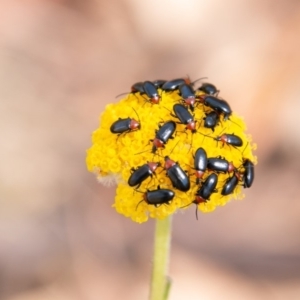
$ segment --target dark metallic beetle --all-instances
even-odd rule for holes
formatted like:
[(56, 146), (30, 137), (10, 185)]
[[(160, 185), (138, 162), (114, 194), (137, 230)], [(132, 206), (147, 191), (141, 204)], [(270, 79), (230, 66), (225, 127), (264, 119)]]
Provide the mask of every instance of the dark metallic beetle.
[(161, 98), (159, 94), (158, 93), (157, 89), (153, 83), (149, 81), (145, 81), (143, 84), (143, 89), (145, 93), (149, 99), (147, 101), (151, 102), (153, 104), (158, 104)]
[(211, 108), (217, 112), (218, 113), (223, 113), (224, 115), (224, 120), (226, 120), (231, 116), (232, 112), (232, 111), (228, 103), (224, 100), (219, 99), (216, 97), (209, 95), (199, 95), (201, 96), (197, 96), (197, 99), (205, 105)]
[(168, 156), (165, 156), (165, 165), (164, 167), (174, 187), (182, 191), (188, 191), (190, 188), (190, 182), (189, 178), (179, 165), (179, 164), (170, 159)]
[(228, 178), (225, 183), (222, 189), (221, 194), (225, 196), (231, 194), (234, 190), (238, 184), (239, 180), (235, 173), (233, 176)]
[[(132, 131), (137, 130), (141, 128), (140, 120), (138, 121), (132, 118), (128, 118), (122, 119), (120, 118), (112, 124), (110, 128), (111, 133), (121, 135), (119, 134), (131, 132)], [(139, 117), (137, 111), (133, 108), (132, 108), (133, 110), (136, 114), (139, 120)]]
[(236, 169), (233, 164), (232, 162), (228, 162), (226, 159), (217, 157), (211, 157), (213, 158), (208, 158), (207, 164), (207, 168), (214, 171), (225, 173), (231, 173), (235, 171), (236, 171)]
[(199, 184), (201, 178), (202, 178), (207, 167), (207, 156), (206, 152), (202, 147), (198, 148), (195, 154), (194, 161), (194, 167), (196, 171), (195, 173), (196, 177), (196, 183)]
[[(200, 188), (195, 195), (195, 200), (191, 203), (195, 203), (197, 205), (201, 203), (206, 203), (209, 199), (212, 193), (217, 192), (216, 187), (218, 180), (218, 178), (216, 174), (215, 173), (211, 173), (206, 179)], [(196, 218), (198, 221), (198, 214), (197, 216), (198, 207), (196, 207)]]
[(177, 117), (180, 121), (183, 124), (187, 125), (186, 128), (187, 129), (191, 130), (194, 134), (196, 131), (196, 122), (193, 117), (192, 115), (184, 105), (180, 104), (176, 104), (173, 106), (173, 110), (175, 114), (175, 116), (174, 115), (172, 116)]
[(205, 115), (207, 116), (202, 119), (206, 122), (204, 122), (204, 127), (207, 128), (211, 128), (214, 132), (214, 129), (219, 122), (220, 118), (218, 113), (214, 111), (212, 111), (209, 113)]
[(219, 92), (219, 90), (217, 90), (216, 86), (212, 85), (214, 84), (208, 83), (202, 83), (202, 84), (197, 90), (201, 91), (208, 95), (210, 95), (217, 96)]
[(193, 203), (198, 204), (207, 202), (212, 193), (216, 192), (216, 188), (215, 190), (218, 180), (218, 178), (216, 174), (215, 173), (211, 173), (206, 179), (198, 191), (197, 190), (195, 201), (194, 199)]
[(110, 128), (110, 131), (115, 134), (120, 134), (129, 132), (140, 129), (141, 127), (140, 123), (134, 119), (128, 118), (122, 119), (120, 118), (112, 124)]
[(173, 121), (168, 121), (162, 125), (156, 132), (155, 138), (152, 140), (151, 140), (153, 143), (152, 149), (152, 153), (155, 153), (158, 147), (159, 148), (164, 147), (164, 146), (168, 141), (168, 140), (173, 138), (172, 136), (175, 131), (176, 127), (176, 123)]
[(165, 82), (162, 86), (162, 90), (167, 91), (165, 92), (175, 91), (180, 85), (185, 83), (187, 84), (191, 84), (191, 82), (189, 78), (188, 77), (186, 78), (180, 78), (174, 79), (170, 81)]
[(169, 204), (172, 199), (174, 198), (175, 194), (172, 190), (166, 189), (160, 189), (159, 185), (157, 190), (148, 191), (145, 193), (144, 192), (143, 200), (140, 201), (137, 205), (136, 210), (140, 203), (144, 201), (148, 204), (157, 207), (163, 204)]
[(142, 94), (144, 93), (143, 82), (138, 82), (134, 84), (131, 86), (131, 93), (135, 93), (140, 92)]
[[(134, 94), (138, 93), (139, 92), (140, 94), (144, 94), (143, 83), (144, 82), (138, 82), (134, 84), (131, 87), (131, 93)], [(127, 93), (122, 93), (116, 96), (117, 97), (121, 96), (127, 94), (129, 93)]]
[[(222, 142), (224, 147), (225, 144), (230, 145), (234, 147), (239, 147), (243, 146), (243, 140), (238, 136), (234, 134), (230, 134), (224, 133), (218, 136), (214, 137), (210, 136), (211, 135), (206, 135), (200, 132), (202, 135), (213, 139), (217, 141), (218, 142)], [(222, 133), (224, 130), (221, 132)]]
[(164, 85), (163, 84), (167, 82), (166, 80), (156, 80), (152, 82), (156, 88), (160, 88)]
[(179, 94), (182, 98), (184, 103), (193, 111), (194, 110), (194, 106), (196, 101), (195, 93), (191, 85), (184, 83), (180, 85), (179, 86)]
[(246, 159), (243, 164), (244, 169), (245, 167), (244, 177), (243, 175), (244, 184), (244, 188), (250, 188), (254, 180), (254, 164), (248, 159)]
[(239, 136), (232, 134), (222, 134), (222, 135), (215, 138), (214, 139), (223, 143), (223, 147), (225, 143), (226, 144), (231, 145), (235, 147), (241, 147), (243, 145), (243, 141), (242, 140)]
[(149, 162), (141, 166), (136, 169), (132, 169), (133, 172), (132, 173), (128, 180), (128, 184), (132, 187), (138, 185), (137, 187), (138, 189), (141, 184), (141, 183), (149, 177), (152, 176), (155, 171), (160, 164), (158, 161), (158, 163), (154, 162)]

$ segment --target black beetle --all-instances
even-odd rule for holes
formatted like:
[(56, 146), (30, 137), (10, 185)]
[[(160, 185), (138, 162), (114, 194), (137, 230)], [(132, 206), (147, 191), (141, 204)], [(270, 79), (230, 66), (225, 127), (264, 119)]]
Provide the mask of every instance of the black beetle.
[[(141, 95), (145, 93), (144, 90), (143, 86), (143, 82), (138, 82), (134, 84), (131, 87), (131, 94), (135, 94), (139, 92)], [(128, 94), (127, 91), (126, 93), (122, 93), (116, 96), (116, 98), (123, 95)]]
[(180, 85), (185, 83), (187, 84), (191, 84), (191, 82), (189, 78), (188, 77), (186, 78), (180, 78), (174, 79), (170, 81), (165, 82), (162, 86), (161, 89), (167, 92), (171, 91), (175, 91)]
[(210, 157), (212, 158), (208, 158), (207, 164), (207, 168), (214, 171), (225, 173), (231, 173), (235, 171), (236, 171), (236, 169), (233, 164), (232, 162), (228, 162), (226, 159), (217, 157)]
[[(138, 121), (132, 118), (126, 118), (124, 119), (120, 118), (112, 124), (110, 128), (111, 133), (121, 135), (119, 134), (131, 132), (132, 131), (137, 130), (141, 128), (140, 120)], [(133, 110), (136, 114), (139, 120), (139, 117), (137, 111), (133, 108), (132, 108)]]
[(206, 117), (203, 118), (204, 122), (204, 127), (207, 128), (211, 128), (213, 132), (214, 130), (214, 129), (218, 123), (220, 119), (218, 112), (212, 111), (211, 112), (206, 114)]
[(189, 107), (193, 112), (196, 99), (195, 97), (195, 93), (191, 85), (184, 83), (180, 85), (179, 86), (179, 94), (182, 98), (184, 103), (189, 106)]
[(157, 207), (163, 204), (169, 204), (172, 199), (173, 199), (175, 195), (174, 191), (173, 191), (169, 189), (160, 189), (159, 185), (157, 190), (148, 191), (145, 193), (144, 194), (143, 199), (137, 204), (136, 209), (140, 203), (144, 201), (148, 204)]
[(187, 129), (191, 130), (194, 134), (196, 131), (196, 122), (193, 117), (192, 115), (184, 105), (180, 104), (176, 104), (173, 106), (173, 110), (175, 114), (176, 115), (172, 115), (180, 120), (181, 124), (183, 124), (187, 125), (186, 128)]
[(134, 84), (131, 87), (131, 93), (136, 94), (134, 93), (140, 92), (142, 94), (146, 93), (145, 92), (143, 86), (143, 82), (138, 82)]
[(209, 95), (200, 95), (196, 97), (196, 98), (205, 105), (211, 108), (217, 112), (218, 113), (223, 113), (224, 115), (224, 120), (226, 120), (231, 116), (232, 112), (232, 111), (228, 103), (224, 100), (219, 99), (216, 97)]
[(238, 175), (237, 177), (235, 173), (233, 176), (228, 178), (225, 183), (222, 189), (221, 194), (225, 196), (231, 194), (234, 190), (238, 184), (239, 180)]
[(153, 83), (149, 81), (145, 81), (143, 84), (143, 89), (145, 93), (149, 99), (147, 101), (151, 102), (153, 104), (158, 104), (161, 98), (159, 94), (158, 93), (157, 89)]
[(160, 164), (158, 161), (158, 163), (154, 162), (149, 162), (141, 166), (136, 169), (132, 169), (133, 172), (129, 178), (128, 181), (129, 186), (133, 187), (134, 186), (138, 185), (137, 187), (138, 189), (141, 184), (141, 183), (149, 177), (152, 176), (155, 171)]
[(214, 139), (223, 143), (223, 146), (226, 142), (226, 144), (231, 145), (235, 147), (241, 147), (243, 145), (243, 141), (239, 136), (232, 134), (222, 134), (222, 135), (215, 138)]
[[(196, 193), (195, 196), (195, 200), (191, 203), (195, 203), (197, 205), (201, 203), (206, 203), (209, 199), (212, 193), (217, 192), (216, 187), (218, 180), (218, 178), (216, 174), (215, 173), (211, 173), (206, 179), (200, 188)], [(196, 218), (198, 221), (198, 214), (197, 216), (198, 207), (196, 207)]]
[(167, 82), (168, 81), (164, 80), (158, 79), (160, 80), (156, 80), (152, 82), (156, 88), (160, 88), (164, 85), (163, 84)]
[(215, 190), (218, 180), (218, 178), (216, 174), (214, 172), (207, 177), (202, 185), (198, 191), (197, 190), (195, 201), (194, 199), (193, 203), (198, 204), (205, 202), (207, 202), (212, 193), (216, 192), (216, 188)]
[(190, 182), (189, 178), (179, 165), (179, 164), (170, 159), (168, 156), (165, 156), (165, 165), (164, 167), (174, 187), (182, 191), (188, 191), (190, 188)]
[(207, 167), (207, 156), (206, 152), (202, 147), (198, 148), (195, 154), (194, 161), (194, 167), (196, 171), (195, 173), (196, 177), (196, 183), (199, 184), (201, 178), (202, 178)]
[(254, 165), (249, 159), (245, 159), (247, 160), (244, 160), (243, 167), (245, 168), (244, 177), (243, 175), (244, 184), (244, 188), (250, 188), (254, 180)]
[(159, 148), (164, 147), (168, 140), (173, 138), (172, 136), (175, 131), (176, 127), (176, 123), (173, 121), (168, 121), (162, 125), (156, 132), (155, 138), (153, 140), (149, 140), (153, 142), (152, 151), (152, 153), (155, 153), (158, 147)]
[(110, 128), (110, 131), (115, 134), (120, 134), (125, 133), (136, 130), (141, 128), (141, 126), (139, 122), (134, 119), (128, 118), (122, 119), (120, 118), (112, 124)]
[(212, 95), (217, 96), (219, 92), (219, 90), (217, 90), (216, 86), (212, 85), (214, 84), (208, 83), (202, 83), (202, 84), (197, 90), (201, 91), (208, 95)]
[[(217, 141), (218, 142), (222, 142), (224, 147), (224, 144), (230, 145), (234, 147), (239, 147), (243, 146), (243, 140), (238, 136), (234, 134), (229, 134), (225, 133), (218, 136), (214, 137), (207, 135), (204, 134), (200, 132), (202, 135), (213, 139)], [(224, 131), (223, 129), (222, 133)]]

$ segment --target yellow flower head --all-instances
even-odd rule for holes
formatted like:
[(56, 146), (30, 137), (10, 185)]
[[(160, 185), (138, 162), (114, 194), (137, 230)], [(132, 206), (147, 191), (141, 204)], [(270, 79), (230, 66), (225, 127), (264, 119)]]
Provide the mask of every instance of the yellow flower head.
[(185, 209), (194, 203), (201, 212), (211, 212), (218, 206), (224, 206), (231, 198), (242, 199), (242, 186), (251, 187), (254, 177), (254, 165), (257, 159), (252, 153), (256, 146), (245, 132), (246, 126), (241, 117), (232, 112), (228, 103), (217, 97), (218, 92), (212, 84), (204, 84), (198, 89), (194, 91), (188, 79), (181, 79), (179, 86), (176, 81), (168, 82), (156, 88), (153, 83), (148, 81), (134, 85), (130, 94), (124, 99), (117, 103), (107, 105), (100, 119), (100, 126), (92, 135), (92, 147), (88, 149), (86, 161), (88, 170), (95, 173), (100, 182), (108, 185), (114, 182), (118, 184), (114, 207), (120, 213), (139, 223), (147, 221), (149, 217), (163, 219), (179, 209)]

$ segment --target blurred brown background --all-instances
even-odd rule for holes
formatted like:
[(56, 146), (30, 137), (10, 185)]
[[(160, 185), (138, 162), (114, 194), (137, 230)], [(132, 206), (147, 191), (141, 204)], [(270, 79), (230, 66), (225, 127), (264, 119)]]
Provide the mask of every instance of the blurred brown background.
[(193, 79), (206, 76), (221, 89), (221, 94), (239, 114), (245, 117), (249, 131), (258, 145), (257, 154), (259, 161), (256, 171), (256, 180), (252, 188), (246, 191), (246, 200), (234, 201), (210, 214), (203, 215), (196, 221), (194, 207), (175, 216), (170, 271), (173, 281), (170, 299), (300, 299), (300, 218), (299, 183), (300, 165), (299, 158), (300, 136), (299, 130), (300, 96), (299, 86), (300, 76), (300, 1), (247, 0), (181, 1), (127, 1), (32, 0), (24, 1), (2, 0), (0, 14), (0, 134), (1, 138), (0, 199), (0, 300), (34, 300), (38, 299), (73, 300), (115, 299), (132, 300), (147, 299), (151, 268), (154, 221), (139, 226), (117, 213), (111, 208), (115, 191), (97, 184), (94, 176), (85, 170), (85, 150), (91, 146), (91, 132), (97, 128), (99, 115), (107, 103), (116, 101), (115, 96), (128, 90), (133, 83), (140, 80), (183, 77), (187, 74)]

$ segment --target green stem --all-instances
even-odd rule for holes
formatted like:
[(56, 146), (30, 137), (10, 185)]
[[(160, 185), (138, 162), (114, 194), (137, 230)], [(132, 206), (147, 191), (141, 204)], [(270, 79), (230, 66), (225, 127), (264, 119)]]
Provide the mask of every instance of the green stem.
[(171, 235), (171, 224), (172, 218), (170, 216), (163, 220), (157, 220), (156, 223), (154, 247), (153, 267), (152, 272), (151, 287), (150, 296), (150, 300), (167, 300), (171, 284), (170, 280), (167, 276), (169, 262), (169, 258)]

